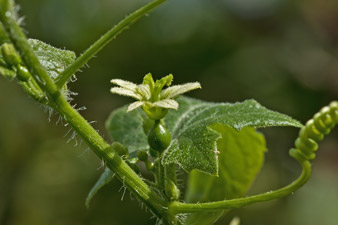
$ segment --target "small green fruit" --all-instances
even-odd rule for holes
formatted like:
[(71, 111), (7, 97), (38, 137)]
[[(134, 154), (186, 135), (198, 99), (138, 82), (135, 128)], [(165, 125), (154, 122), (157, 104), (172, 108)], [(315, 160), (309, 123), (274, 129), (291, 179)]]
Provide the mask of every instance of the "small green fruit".
[(171, 140), (171, 136), (169, 132), (162, 123), (158, 120), (157, 122), (156, 120), (154, 125), (150, 130), (148, 136), (148, 143), (151, 148), (160, 152), (164, 151), (170, 144)]
[(127, 159), (129, 155), (128, 148), (123, 145), (122, 144), (118, 142), (114, 142), (112, 145), (112, 148), (117, 152), (119, 156), (125, 156)]
[(150, 171), (152, 171), (155, 165), (154, 164), (154, 163), (148, 160), (148, 161), (145, 162), (146, 168)]

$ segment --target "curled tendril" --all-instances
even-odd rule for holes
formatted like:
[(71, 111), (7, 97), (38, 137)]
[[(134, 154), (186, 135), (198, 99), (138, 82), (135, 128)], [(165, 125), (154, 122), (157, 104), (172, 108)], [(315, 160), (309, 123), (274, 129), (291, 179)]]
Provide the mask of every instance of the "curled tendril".
[(328, 106), (323, 107), (320, 111), (314, 115), (313, 119), (309, 120), (304, 127), (300, 130), (299, 135), (295, 142), (295, 148), (290, 149), (290, 155), (296, 159), (301, 162), (304, 161), (313, 160), (316, 156), (315, 152), (317, 151), (318, 147), (318, 142), (322, 141), (325, 135), (329, 134), (331, 130), (338, 122), (338, 101), (334, 101)]
[(307, 182), (310, 178), (312, 169), (309, 161), (315, 158), (315, 152), (318, 148), (318, 142), (322, 141), (325, 135), (329, 134), (333, 127), (338, 124), (338, 101), (334, 101), (328, 106), (322, 108), (319, 112), (314, 115), (313, 119), (309, 120), (304, 127), (301, 128), (299, 135), (295, 142), (295, 148), (290, 149), (290, 155), (296, 159), (302, 165), (302, 173), (297, 180), (286, 186), (276, 190), (252, 196), (227, 200), (212, 202), (191, 204), (191, 203), (172, 202), (169, 206), (169, 210), (174, 214), (202, 212), (226, 209), (236, 208), (260, 202), (264, 202), (283, 197), (295, 192)]

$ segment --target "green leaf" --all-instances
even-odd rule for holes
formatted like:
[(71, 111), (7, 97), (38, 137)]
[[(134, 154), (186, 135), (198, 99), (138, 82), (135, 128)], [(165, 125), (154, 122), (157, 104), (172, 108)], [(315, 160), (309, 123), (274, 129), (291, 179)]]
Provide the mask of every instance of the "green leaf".
[[(217, 123), (227, 125), (239, 131), (245, 127), (251, 127), (255, 128), (277, 126), (288, 126), (301, 127), (302, 125), (297, 121), (286, 115), (266, 109), (254, 100), (248, 100), (241, 103), (230, 104), (228, 103), (210, 103), (186, 97), (182, 97), (178, 99), (179, 105), (179, 109), (176, 111), (171, 110), (164, 120), (166, 127), (171, 134), (172, 138), (171, 144), (164, 152), (162, 160), (162, 164), (177, 164), (187, 172), (197, 169), (206, 173), (214, 175), (218, 175), (218, 162), (217, 158), (218, 152), (216, 142), (222, 136), (217, 132), (209, 127)], [(146, 150), (148, 147), (147, 138), (143, 131), (142, 124), (142, 119), (146, 116), (141, 110), (137, 110), (127, 113), (127, 107), (123, 107), (112, 113), (107, 122), (106, 127), (109, 133), (114, 140), (126, 145), (130, 152), (130, 157), (136, 157), (139, 150)]]
[(127, 106), (125, 106), (112, 112), (108, 119), (106, 123), (106, 128), (113, 140), (119, 142), (124, 145), (128, 147), (129, 157), (130, 159), (137, 158), (137, 152), (143, 150), (147, 150), (149, 146), (148, 147), (147, 137), (143, 131), (143, 120), (146, 116), (142, 110), (138, 109), (128, 112), (127, 111)]
[[(220, 167), (218, 177), (203, 173), (196, 170), (192, 171), (189, 176), (187, 194), (186, 192), (185, 200), (190, 203), (216, 201), (241, 197), (247, 192), (251, 184), (263, 165), (264, 157), (264, 153), (266, 150), (265, 139), (263, 135), (255, 131), (255, 129), (250, 127), (244, 128), (239, 132), (234, 129), (222, 124), (216, 124), (210, 127), (221, 134), (222, 138), (217, 141), (217, 147), (220, 152), (218, 157)], [(200, 213), (190, 214), (187, 218), (187, 224), (202, 225), (212, 224), (225, 213), (222, 211), (217, 211), (212, 213)]]
[[(59, 49), (51, 46), (41, 41), (34, 39), (29, 39), (28, 41), (38, 58), (43, 67), (45, 68), (52, 79), (55, 80), (59, 75), (62, 72), (72, 63), (75, 61), (76, 57), (75, 53), (71, 51)], [(11, 68), (7, 68), (0, 50), (0, 74), (10, 79), (16, 76), (16, 71)]]
[(45, 68), (52, 79), (55, 80), (59, 75), (62, 72), (73, 62), (75, 61), (76, 57), (75, 53), (71, 51), (59, 49), (45, 43), (41, 41), (34, 39), (29, 39), (28, 41), (43, 67)]
[(209, 103), (185, 97), (179, 100), (180, 106), (179, 110), (170, 114), (166, 118), (166, 125), (172, 136), (172, 143), (164, 153), (162, 164), (169, 164), (174, 163), (179, 165), (188, 172), (195, 169), (214, 175), (218, 175), (218, 166), (216, 141), (221, 137), (219, 133), (209, 127), (210, 126), (217, 123), (227, 125), (239, 131), (245, 127), (252, 127), (254, 128), (276, 126), (290, 126), (301, 127), (302, 125), (297, 121), (286, 115), (266, 109), (254, 100), (248, 100), (241, 103), (230, 104), (228, 103)]
[(100, 177), (89, 193), (86, 199), (86, 207), (89, 208), (90, 204), (90, 203), (92, 199), (101, 188), (113, 180), (114, 177), (114, 173), (108, 168), (107, 167)]

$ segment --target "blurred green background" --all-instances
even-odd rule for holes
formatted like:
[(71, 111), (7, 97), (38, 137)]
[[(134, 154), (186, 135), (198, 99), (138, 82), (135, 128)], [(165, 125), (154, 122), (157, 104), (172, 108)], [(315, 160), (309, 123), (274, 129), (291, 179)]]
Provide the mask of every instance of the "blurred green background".
[[(150, 72), (158, 78), (169, 73), (174, 73), (176, 84), (192, 81), (200, 81), (204, 89), (189, 94), (205, 100), (233, 102), (253, 98), (267, 107), (287, 114), (304, 122), (323, 106), (338, 97), (338, 0), (321, 1), (317, 0), (169, 0), (165, 4), (127, 30), (94, 58), (78, 77), (77, 81), (71, 84), (71, 90), (80, 93), (72, 103), (88, 108), (81, 113), (90, 121), (98, 121), (93, 124), (108, 140), (103, 124), (112, 110), (131, 101), (129, 99), (109, 94), (111, 78), (120, 78), (139, 83), (145, 74)], [(94, 199), (90, 208), (86, 209), (84, 203), (86, 195), (102, 171), (101, 162), (82, 144), (75, 147), (76, 140), (67, 141), (72, 135), (66, 132), (70, 129), (61, 124), (55, 125), (58, 117), (54, 116), (48, 122), (48, 113), (40, 106), (27, 97), (15, 82), (11, 83), (0, 78), (0, 225), (100, 225), (155, 224), (156, 220), (126, 193), (122, 202), (121, 183), (116, 180), (102, 189)], [(78, 55), (103, 33), (125, 16), (148, 1), (138, 0), (16, 0), (21, 7), (20, 14), (24, 16), (24, 27), (29, 37), (40, 39), (54, 46), (75, 51)], [(242, 225), (338, 225), (338, 132), (336, 128), (320, 146), (320, 152), (313, 164), (314, 172), (309, 183), (294, 195), (275, 201), (234, 210), (217, 224), (227, 224), (235, 216), (240, 216)], [(288, 155), (288, 150), (292, 145), (298, 131), (292, 128), (270, 128), (261, 131), (266, 135), (269, 150), (264, 167), (249, 194), (272, 190), (292, 181), (300, 172), (298, 166)]]

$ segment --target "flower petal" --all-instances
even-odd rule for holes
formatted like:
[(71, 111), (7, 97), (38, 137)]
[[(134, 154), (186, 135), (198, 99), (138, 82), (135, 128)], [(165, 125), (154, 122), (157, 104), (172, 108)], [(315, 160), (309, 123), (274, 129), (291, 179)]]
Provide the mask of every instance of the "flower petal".
[(188, 83), (181, 85), (176, 85), (168, 88), (162, 91), (160, 95), (160, 99), (174, 98), (175, 97), (182, 94), (195, 89), (201, 88), (201, 86), (199, 82), (194, 82), (192, 83)]
[(177, 110), (179, 105), (177, 101), (170, 99), (165, 99), (163, 100), (157, 101), (153, 103), (153, 106), (169, 109), (173, 109)]
[(112, 79), (111, 82), (112, 83), (126, 89), (130, 90), (135, 91), (137, 87), (137, 85), (131, 82), (119, 79)]
[(149, 87), (150, 86), (146, 85), (140, 84), (142, 85), (138, 85), (137, 88), (137, 92), (144, 97), (143, 98), (143, 99), (148, 100), (149, 100), (151, 96), (151, 92)]
[(111, 93), (115, 94), (119, 94), (119, 95), (131, 97), (138, 100), (141, 100), (142, 96), (141, 96), (133, 91), (123, 88), (118, 87), (114, 87), (110, 89)]
[(129, 112), (143, 105), (145, 103), (141, 101), (137, 101), (133, 103), (128, 106), (127, 112)]

